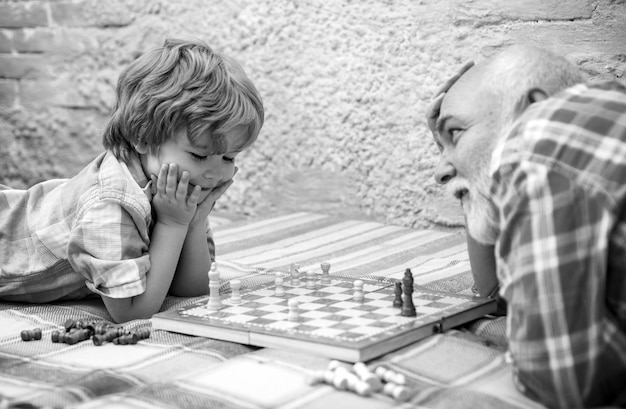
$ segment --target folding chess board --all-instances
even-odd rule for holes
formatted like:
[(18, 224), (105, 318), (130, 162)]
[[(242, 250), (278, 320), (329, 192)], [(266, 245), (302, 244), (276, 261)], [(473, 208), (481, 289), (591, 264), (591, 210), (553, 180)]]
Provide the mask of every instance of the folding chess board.
[[(284, 296), (275, 296), (275, 283), (266, 283), (241, 292), (242, 303), (231, 304), (227, 295), (222, 296), (223, 309), (211, 310), (206, 307), (207, 298), (183, 308), (159, 313), (153, 317), (153, 328), (264, 347), (297, 349), (335, 359), (351, 362), (366, 361), (420, 340), (432, 334), (445, 330), (496, 311), (495, 301), (460, 295), (417, 290), (412, 295), (417, 317), (400, 316), (401, 309), (393, 307), (395, 280), (382, 278), (376, 280), (359, 278), (363, 283), (364, 301), (353, 301), (353, 283), (357, 278), (331, 276), (331, 285), (322, 285), (318, 279), (314, 288), (308, 289), (304, 282), (292, 286), (288, 278), (284, 284)], [(288, 300), (295, 298), (299, 303), (299, 317), (297, 321), (289, 320)]]

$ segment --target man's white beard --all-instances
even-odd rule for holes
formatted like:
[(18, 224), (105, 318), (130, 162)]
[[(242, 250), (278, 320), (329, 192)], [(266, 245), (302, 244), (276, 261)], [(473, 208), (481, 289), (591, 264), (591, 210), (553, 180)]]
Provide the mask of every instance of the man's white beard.
[(479, 175), (470, 192), (470, 196), (464, 209), (466, 213), (469, 234), (476, 240), (484, 244), (495, 244), (499, 234), (498, 217), (497, 209), (491, 199), (490, 187), (491, 180), (486, 169)]
[(486, 168), (483, 165), (479, 174), (475, 180), (471, 181), (454, 180), (447, 186), (449, 191), (453, 193), (463, 187), (467, 188), (469, 192), (465, 197), (463, 201), (463, 208), (466, 218), (467, 228), (470, 234), (474, 239), (483, 244), (495, 244), (499, 234), (498, 218), (498, 214), (494, 204), (490, 199), (491, 196), (490, 191), (491, 179)]

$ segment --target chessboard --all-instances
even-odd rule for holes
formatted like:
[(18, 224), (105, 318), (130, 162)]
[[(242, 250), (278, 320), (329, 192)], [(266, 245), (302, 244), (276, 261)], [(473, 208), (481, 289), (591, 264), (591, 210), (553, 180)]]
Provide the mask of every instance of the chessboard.
[[(263, 347), (296, 349), (330, 358), (351, 362), (367, 361), (432, 335), (494, 312), (496, 308), (495, 300), (438, 292), (416, 288), (411, 294), (416, 316), (402, 316), (401, 309), (393, 306), (398, 296), (396, 286), (398, 280), (380, 277), (360, 278), (316, 275), (303, 281), (278, 274), (280, 283), (268, 282), (240, 291), (236, 289), (236, 297), (231, 294), (222, 294), (215, 308), (215, 296), (200, 300), (183, 308), (158, 313), (153, 318), (153, 328)], [(355, 281), (359, 287), (360, 296), (355, 297)], [(297, 311), (293, 311), (294, 299), (297, 304)]]

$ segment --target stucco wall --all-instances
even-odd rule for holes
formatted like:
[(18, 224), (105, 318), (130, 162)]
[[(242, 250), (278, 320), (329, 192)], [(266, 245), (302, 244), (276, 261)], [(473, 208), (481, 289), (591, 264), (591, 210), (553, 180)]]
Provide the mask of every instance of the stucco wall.
[(431, 179), (438, 155), (422, 116), (434, 89), (466, 60), (481, 58), (513, 43), (529, 43), (551, 48), (569, 57), (594, 79), (623, 78), (626, 70), (626, 2), (622, 0), (325, 0), (211, 0), (140, 0), (14, 1), (0, 0), (0, 183), (20, 188), (46, 178), (71, 176), (101, 151), (100, 135), (114, 98), (114, 85), (122, 67), (148, 49), (161, 44), (166, 36), (196, 36), (239, 60), (262, 93), (266, 108), (266, 123), (254, 148), (240, 156), (238, 179), (216, 208), (240, 216), (261, 215), (278, 210), (297, 209), (356, 215), (389, 223), (419, 227), (460, 227), (460, 210)]

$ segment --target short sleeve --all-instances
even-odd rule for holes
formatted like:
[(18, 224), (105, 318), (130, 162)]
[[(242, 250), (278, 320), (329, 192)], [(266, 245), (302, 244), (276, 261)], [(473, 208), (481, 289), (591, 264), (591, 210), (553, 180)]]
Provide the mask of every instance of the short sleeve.
[(148, 228), (143, 217), (135, 209), (123, 207), (119, 202), (113, 200), (96, 203), (87, 210), (72, 229), (68, 249), (68, 259), (73, 268), (85, 278), (87, 287), (96, 294), (112, 298), (128, 298), (144, 293), (146, 286), (146, 274), (150, 269)]

